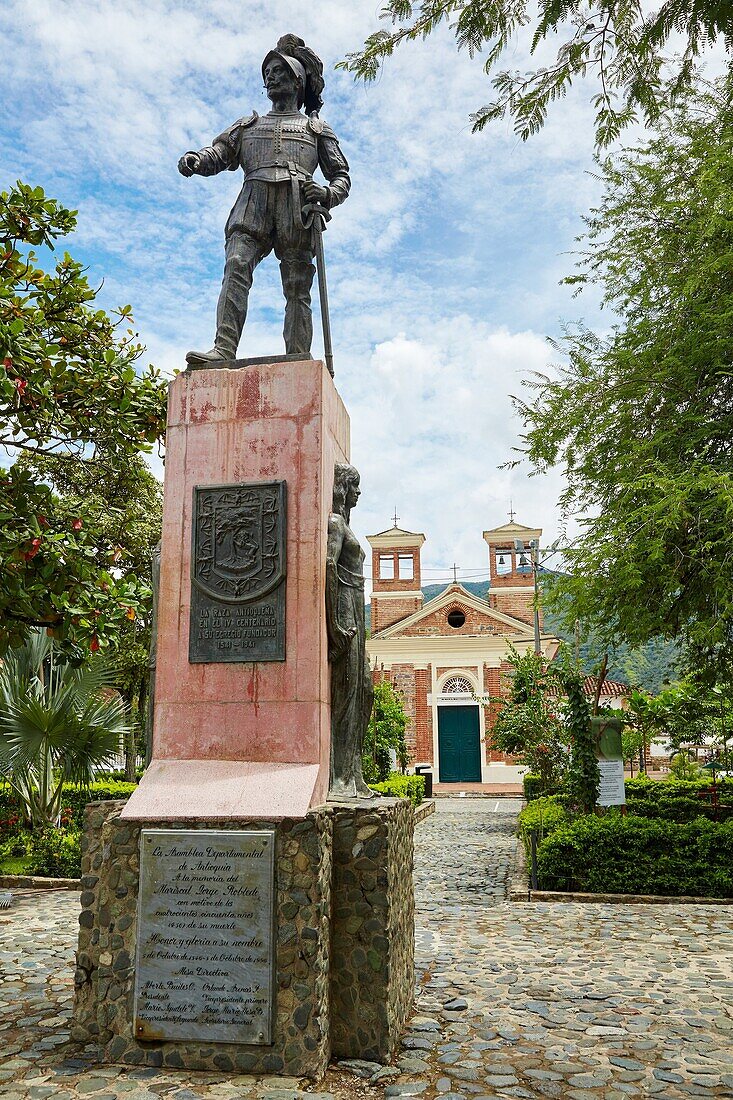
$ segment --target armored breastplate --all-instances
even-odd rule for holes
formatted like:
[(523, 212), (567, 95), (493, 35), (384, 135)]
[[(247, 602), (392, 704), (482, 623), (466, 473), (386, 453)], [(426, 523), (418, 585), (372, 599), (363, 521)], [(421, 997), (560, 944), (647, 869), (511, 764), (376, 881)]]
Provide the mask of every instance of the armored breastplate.
[(300, 113), (283, 115), (269, 114), (259, 118), (241, 134), (240, 163), (248, 180), (265, 180), (271, 182), (284, 182), (295, 178), (310, 178), (318, 164), (317, 137), (310, 119)]

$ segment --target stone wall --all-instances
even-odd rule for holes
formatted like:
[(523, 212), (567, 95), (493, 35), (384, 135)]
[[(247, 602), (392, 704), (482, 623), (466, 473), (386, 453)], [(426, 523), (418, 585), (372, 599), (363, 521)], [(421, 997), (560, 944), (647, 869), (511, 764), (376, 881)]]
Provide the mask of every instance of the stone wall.
[(106, 1061), (238, 1073), (281, 1073), (320, 1079), (332, 1056), (391, 1061), (413, 1002), (414, 976), (413, 808), (407, 800), (383, 799), (370, 803), (330, 805), (310, 812), (305, 819), (216, 821), (183, 819), (164, 823), (172, 829), (276, 830), (276, 967), (273, 1045), (265, 1047), (194, 1041), (139, 1041), (133, 1033), (135, 953), (141, 828), (161, 828), (161, 823), (119, 819), (122, 802), (98, 802), (86, 808), (82, 863), (82, 891), (73, 1037), (81, 1042), (91, 1037), (103, 1045)]
[(331, 1040), (333, 1057), (391, 1061), (413, 1002), (414, 972), (413, 808), (406, 800), (386, 799), (372, 805), (333, 805), (333, 888), (334, 900), (331, 960)]
[(79, 919), (80, 928), (75, 976), (75, 993), (73, 1038), (79, 1041), (98, 1037), (97, 1004), (98, 993), (100, 924), (99, 909), (100, 880), (103, 876), (104, 855), (103, 850), (103, 828), (107, 819), (118, 816), (124, 805), (125, 801), (103, 801), (86, 805), (82, 841), (81, 878), (81, 913)]
[(276, 965), (273, 1045), (264, 1047), (225, 1043), (207, 1044), (196, 1041), (138, 1041), (132, 1033), (140, 834), (144, 827), (160, 827), (160, 823), (119, 820), (120, 803), (96, 803), (87, 808), (84, 851), (78, 962), (76, 973), (75, 1037), (93, 1036), (103, 1043), (107, 1062), (243, 1073), (279, 1073), (320, 1078), (329, 1061), (329, 968), (331, 885), (331, 815), (323, 809), (311, 811), (304, 819), (215, 821), (183, 819), (164, 823), (172, 829), (275, 830)]

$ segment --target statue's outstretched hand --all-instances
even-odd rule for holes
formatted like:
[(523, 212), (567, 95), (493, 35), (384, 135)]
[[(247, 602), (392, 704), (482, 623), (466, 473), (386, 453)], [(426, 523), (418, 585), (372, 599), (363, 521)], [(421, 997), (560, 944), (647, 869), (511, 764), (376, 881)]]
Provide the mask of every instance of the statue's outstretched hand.
[(319, 184), (312, 179), (304, 180), (303, 187), (304, 193), (309, 203), (313, 203), (326, 204), (328, 196), (328, 191), (326, 187)]
[(178, 160), (178, 170), (184, 177), (189, 177), (195, 173), (198, 168), (200, 160), (198, 153), (194, 152), (187, 152)]

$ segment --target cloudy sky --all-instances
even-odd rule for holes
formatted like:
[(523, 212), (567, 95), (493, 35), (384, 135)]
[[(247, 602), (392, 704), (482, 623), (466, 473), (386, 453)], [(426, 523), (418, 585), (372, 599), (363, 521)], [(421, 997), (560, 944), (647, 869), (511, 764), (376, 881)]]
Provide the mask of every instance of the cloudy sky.
[[(352, 196), (336, 212), (326, 238), (337, 385), (351, 415), (354, 464), (362, 471), (363, 497), (353, 524), (360, 537), (389, 527), (396, 506), (401, 526), (426, 533), (426, 581), (446, 579), (454, 561), (467, 579), (488, 570), (482, 530), (506, 522), (511, 499), (520, 522), (543, 526), (548, 544), (556, 535), (560, 474), (530, 479), (527, 469), (500, 470), (516, 444), (520, 426), (508, 399), (528, 372), (547, 369), (554, 359), (545, 338), (557, 334), (562, 319), (600, 323), (594, 299), (575, 299), (558, 281), (572, 269), (573, 241), (598, 190), (591, 177), (593, 141), (589, 88), (579, 87), (553, 111), (543, 132), (525, 145), (513, 137), (509, 124), (471, 135), (468, 113), (492, 97), (479, 60), (457, 55), (449, 32), (401, 51), (387, 65), (377, 84), (365, 88), (331, 67), (377, 26), (378, 0), (210, 0), (5, 0), (0, 8), (5, 91), (0, 122), (1, 186), (22, 178), (79, 210), (79, 227), (67, 248), (87, 265), (107, 307), (130, 302), (149, 360), (168, 373), (183, 368), (186, 349), (210, 347), (223, 257), (223, 226), (241, 182), (237, 173), (184, 180), (175, 169), (181, 152), (200, 147), (242, 114), (269, 109), (260, 78), (261, 59), (282, 33), (297, 32), (322, 56), (327, 66), (324, 117), (336, 130), (352, 168)], [(241, 356), (282, 351), (282, 303), (277, 264), (271, 256), (258, 271)], [(519, 48), (508, 64), (521, 68), (526, 62)]]

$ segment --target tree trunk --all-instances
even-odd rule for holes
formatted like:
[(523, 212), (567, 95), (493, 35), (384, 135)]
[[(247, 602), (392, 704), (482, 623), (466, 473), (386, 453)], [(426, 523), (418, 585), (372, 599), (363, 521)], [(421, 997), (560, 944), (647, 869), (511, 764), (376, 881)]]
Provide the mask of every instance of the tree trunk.
[(124, 748), (125, 764), (124, 768), (125, 776), (125, 781), (129, 783), (134, 783), (136, 778), (136, 724), (133, 715), (133, 690), (131, 689), (127, 700), (128, 710), (130, 721), (130, 727), (126, 733), (124, 739)]
[(604, 655), (597, 679), (597, 681), (592, 708), (592, 716), (596, 717), (598, 714), (599, 703), (602, 687), (606, 677), (608, 662), (608, 654), (607, 651)]
[(147, 671), (141, 675), (138, 696), (138, 721), (142, 736), (141, 739), (143, 748), (142, 755), (146, 766), (150, 755), (150, 748), (147, 743), (149, 734), (148, 725), (149, 693), (149, 683), (150, 673)]
[(134, 725), (131, 725), (125, 735), (124, 751), (125, 759), (125, 782), (134, 783), (136, 779), (136, 741)]

